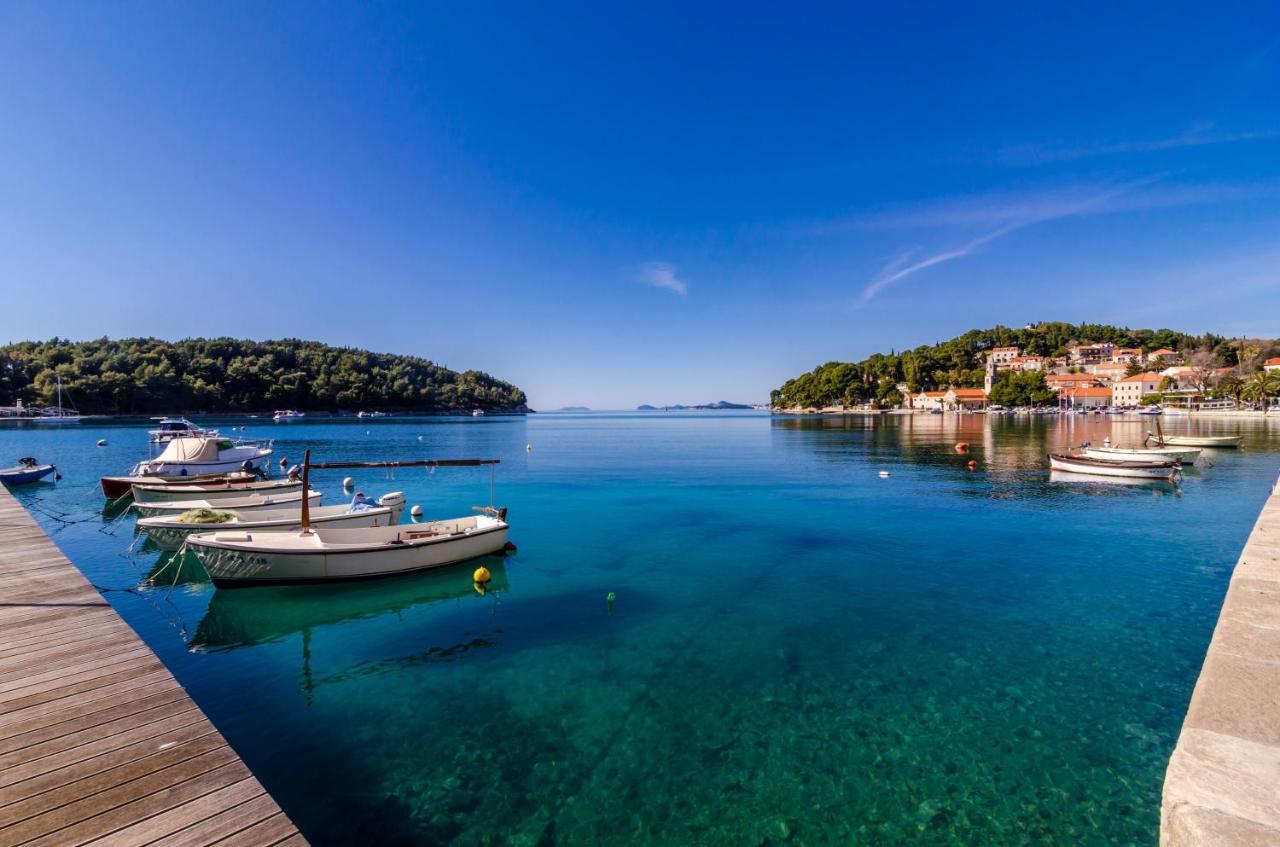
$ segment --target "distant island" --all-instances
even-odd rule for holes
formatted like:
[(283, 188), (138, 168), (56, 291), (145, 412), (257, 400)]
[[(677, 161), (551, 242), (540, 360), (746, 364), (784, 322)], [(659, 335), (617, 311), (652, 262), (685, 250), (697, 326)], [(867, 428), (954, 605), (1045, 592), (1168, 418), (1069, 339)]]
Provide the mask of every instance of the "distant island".
[[(1280, 361), (1280, 340), (1231, 338), (1208, 333), (1199, 336), (1169, 329), (1132, 329), (1103, 324), (1043, 322), (1013, 328), (973, 329), (953, 339), (898, 352), (878, 353), (858, 362), (831, 361), (792, 379), (770, 393), (774, 409), (849, 407), (868, 404), (885, 407), (903, 403), (907, 396), (925, 392), (972, 389), (991, 395), (991, 402), (1043, 403), (1054, 399), (1046, 378), (1052, 362), (1062, 363), (1062, 371), (1096, 377), (1090, 345), (1118, 351), (1104, 367), (1112, 370), (1112, 380), (1140, 374), (1155, 361), (1165, 366), (1183, 363), (1186, 371), (1201, 371), (1209, 377), (1202, 389), (1212, 388), (1218, 393), (1241, 395), (1243, 381)], [(987, 365), (996, 364), (998, 380), (993, 385)], [(1220, 389), (1218, 384), (1229, 372), (1231, 376)], [(1001, 354), (1016, 357), (1004, 361)]]
[(383, 411), (416, 414), (441, 414), (478, 409), (491, 413), (527, 413), (526, 394), (512, 384), (475, 370), (456, 372), (419, 357), (373, 352), (296, 339), (257, 341), (227, 338), (168, 341), (152, 338), (106, 339), (76, 342), (57, 339), (0, 345), (0, 404), (48, 405), (55, 401), (56, 380), (81, 414), (159, 414), (185, 412), (266, 412), (283, 408), (321, 412)]
[(559, 412), (569, 413), (570, 412), (576, 413), (585, 412), (591, 412), (590, 408), (583, 406), (566, 406), (551, 410), (552, 413)]
[(749, 404), (737, 404), (724, 401), (720, 401), (712, 403), (699, 405), (674, 405), (658, 407), (646, 404), (637, 407), (636, 411), (647, 411), (698, 410), (743, 410), (755, 408)]

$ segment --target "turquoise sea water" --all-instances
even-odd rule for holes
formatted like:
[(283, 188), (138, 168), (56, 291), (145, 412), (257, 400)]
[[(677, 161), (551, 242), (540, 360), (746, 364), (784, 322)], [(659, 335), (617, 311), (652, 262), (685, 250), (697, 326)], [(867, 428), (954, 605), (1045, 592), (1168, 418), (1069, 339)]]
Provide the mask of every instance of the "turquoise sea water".
[[(97, 476), (124, 471), (144, 451), (144, 426), (0, 427), (0, 456), (34, 455), (61, 466), (62, 482), (27, 487), (20, 495), (59, 544), (163, 659), (314, 844), (1155, 844), (1162, 777), (1235, 560), (1280, 465), (1280, 423), (1213, 422), (1205, 431), (1247, 433), (1246, 450), (1215, 452), (1179, 486), (1050, 479), (1043, 454), (1069, 442), (1137, 439), (1147, 421), (960, 417), (777, 419), (762, 414), (657, 414), (243, 423), (293, 462), (310, 446), (317, 460), (498, 457), (497, 503), (508, 506), (517, 556), (487, 562), (496, 579), (485, 597), (472, 590), (469, 564), (444, 572), (361, 584), (215, 591), (198, 571), (134, 543), (133, 518), (103, 514)], [(490, 499), (487, 470), (355, 472), (364, 493), (402, 490), (431, 517), (454, 516)], [(340, 472), (317, 475), (328, 503), (341, 502)]]

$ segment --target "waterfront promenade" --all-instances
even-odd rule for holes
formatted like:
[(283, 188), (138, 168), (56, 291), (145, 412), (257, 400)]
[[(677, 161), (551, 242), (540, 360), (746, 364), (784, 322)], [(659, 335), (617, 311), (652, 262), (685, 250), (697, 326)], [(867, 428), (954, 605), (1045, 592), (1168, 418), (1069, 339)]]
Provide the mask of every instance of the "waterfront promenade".
[(116, 845), (306, 845), (296, 828), (161, 662), (61, 552), (9, 492), (0, 485), (0, 846), (105, 844)]
[(1265, 504), (1237, 564), (1168, 770), (1163, 790), (1160, 843), (1165, 847), (1189, 847), (1193, 845), (1264, 845), (1280, 847), (1280, 481)]

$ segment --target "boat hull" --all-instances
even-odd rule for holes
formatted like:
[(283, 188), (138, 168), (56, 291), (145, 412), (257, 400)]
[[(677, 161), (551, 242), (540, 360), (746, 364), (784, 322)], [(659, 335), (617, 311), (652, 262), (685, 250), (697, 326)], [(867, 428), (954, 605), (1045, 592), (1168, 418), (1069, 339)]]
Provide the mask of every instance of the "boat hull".
[[(162, 551), (177, 551), (193, 534), (224, 532), (232, 530), (256, 533), (297, 532), (301, 530), (299, 508), (284, 512), (268, 511), (244, 514), (243, 519), (230, 523), (214, 524), (182, 523), (176, 520), (176, 516), (145, 518), (139, 520), (138, 525)], [(385, 505), (355, 513), (348, 512), (346, 506), (324, 507), (333, 510), (317, 515), (314, 509), (310, 521), (319, 528), (347, 529), (352, 528), (369, 528), (393, 525), (399, 522), (405, 505), (403, 495), (396, 494), (381, 498)]]
[[(386, 542), (370, 546), (351, 545), (335, 549), (323, 546), (318, 540), (312, 549), (293, 545), (272, 547), (270, 537), (254, 539), (254, 533), (219, 532), (193, 535), (188, 538), (188, 545), (202, 563), (215, 585), (225, 587), (367, 579), (405, 574), (442, 567), (502, 552), (507, 543), (508, 527), (505, 522), (493, 521), (494, 525), (484, 529), (423, 539), (413, 539), (415, 527), (405, 526), (398, 534), (409, 540), (399, 543)], [(340, 538), (347, 533), (362, 533), (358, 530), (321, 530), (312, 537)], [(290, 541), (300, 536), (287, 536)]]
[(1163, 440), (1164, 444), (1179, 447), (1224, 448), (1236, 448), (1241, 445), (1243, 436), (1165, 436)]
[(246, 485), (260, 480), (256, 475), (237, 473), (233, 474), (182, 475), (170, 476), (151, 475), (147, 476), (106, 476), (99, 479), (104, 496), (113, 501), (132, 495), (134, 484), (142, 484), (150, 486), (204, 484), (215, 482), (226, 482), (230, 485)]
[(240, 484), (199, 483), (184, 485), (152, 485), (144, 483), (134, 483), (132, 488), (134, 503), (173, 503), (185, 501), (215, 501), (245, 497), (252, 494), (275, 495), (301, 491), (302, 484), (300, 480), (256, 480), (248, 483)]
[(252, 467), (257, 467), (272, 454), (271, 448), (248, 448), (236, 447), (226, 451), (215, 460), (205, 461), (169, 461), (151, 460), (140, 463), (135, 470), (136, 475), (162, 475), (169, 476), (228, 473), (242, 470), (246, 462)]
[(33, 467), (19, 467), (0, 470), (0, 482), (7, 486), (23, 485), (36, 482), (52, 474), (57, 469), (52, 465), (41, 465)]
[[(275, 496), (264, 496), (240, 498), (228, 498), (214, 501), (194, 500), (158, 503), (133, 503), (132, 508), (143, 517), (177, 516), (188, 510), (199, 508), (219, 509), (241, 513), (248, 513), (278, 510), (296, 507), (300, 508), (302, 492), (298, 491)], [(322, 494), (313, 490), (309, 497), (311, 504), (319, 504)]]
[(1192, 463), (1197, 459), (1201, 451), (1194, 448), (1181, 449), (1172, 447), (1166, 448), (1136, 448), (1132, 449), (1124, 448), (1088, 447), (1083, 450), (1086, 457), (1110, 461), (1122, 460), (1171, 461), (1179, 460), (1185, 463)]
[(1126, 477), (1146, 479), (1171, 479), (1178, 473), (1178, 468), (1171, 462), (1111, 461), (1070, 457), (1058, 454), (1050, 454), (1049, 458), (1051, 470), (1099, 476)]

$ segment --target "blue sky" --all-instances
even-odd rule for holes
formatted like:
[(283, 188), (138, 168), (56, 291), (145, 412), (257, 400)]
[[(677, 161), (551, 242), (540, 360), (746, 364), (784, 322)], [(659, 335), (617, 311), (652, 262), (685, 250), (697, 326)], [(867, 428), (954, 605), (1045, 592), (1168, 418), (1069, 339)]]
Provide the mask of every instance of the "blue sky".
[(454, 368), (481, 368), (525, 387), (535, 408), (766, 399), (771, 387), (822, 362), (934, 342), (973, 327), (1062, 318), (1280, 337), (1280, 8), (1273, 3), (1033, 9), (1027, 4), (909, 6), (681, 4), (8, 3), (0, 4), (0, 296), (0, 339), (140, 335), (298, 336), (428, 357)]

